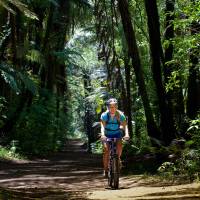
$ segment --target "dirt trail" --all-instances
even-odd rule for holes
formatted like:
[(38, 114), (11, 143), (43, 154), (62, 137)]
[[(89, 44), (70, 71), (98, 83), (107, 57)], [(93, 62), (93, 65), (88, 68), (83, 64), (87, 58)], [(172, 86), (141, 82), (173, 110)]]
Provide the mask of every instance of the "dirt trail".
[(80, 140), (70, 140), (63, 151), (45, 159), (39, 159), (31, 161), (22, 161), (10, 163), (0, 162), (0, 200), (43, 199), (54, 200), (70, 200), (74, 199), (81, 200), (92, 199), (101, 200), (99, 199), (106, 200), (111, 199), (122, 200), (137, 199), (135, 200), (150, 199), (180, 200), (193, 199), (200, 199), (200, 184), (195, 183), (191, 184), (179, 185), (172, 186), (152, 180), (143, 178), (143, 176), (121, 176), (120, 181), (120, 186), (119, 190), (112, 190), (107, 188), (106, 181), (102, 176), (101, 159), (100, 155), (89, 154), (82, 148), (82, 144)]

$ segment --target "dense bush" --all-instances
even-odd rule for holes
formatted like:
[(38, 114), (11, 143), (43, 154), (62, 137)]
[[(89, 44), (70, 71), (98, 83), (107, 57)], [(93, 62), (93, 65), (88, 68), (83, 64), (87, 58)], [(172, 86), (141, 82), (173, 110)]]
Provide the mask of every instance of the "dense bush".
[[(200, 169), (200, 133), (199, 129), (200, 125), (200, 119), (198, 115), (197, 119), (193, 120), (190, 121), (190, 125), (187, 131), (187, 134), (190, 135), (190, 140), (187, 141), (185, 147), (180, 153), (174, 161), (169, 162), (165, 162), (158, 168), (158, 172), (163, 176), (168, 177), (174, 177), (174, 175), (187, 177), (189, 180), (199, 179)], [(172, 151), (177, 154), (177, 153), (176, 149)]]
[(37, 99), (29, 109), (25, 109), (21, 115), (16, 127), (16, 131), (14, 135), (14, 139), (19, 141), (19, 149), (24, 152), (31, 154), (37, 154), (41, 155), (46, 154), (51, 151), (55, 151), (61, 146), (65, 139), (67, 133), (66, 132), (68, 125), (67, 117), (60, 108), (59, 113), (56, 109), (56, 97), (51, 97), (47, 99), (43, 98)]

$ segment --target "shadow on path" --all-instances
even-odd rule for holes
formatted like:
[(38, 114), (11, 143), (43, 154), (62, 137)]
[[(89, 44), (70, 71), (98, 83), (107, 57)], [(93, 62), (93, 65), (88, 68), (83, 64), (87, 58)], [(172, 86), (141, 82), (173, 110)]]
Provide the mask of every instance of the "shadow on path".
[(143, 175), (129, 175), (125, 176), (122, 174), (120, 178), (120, 186), (119, 190), (112, 190), (107, 187), (107, 181), (102, 176), (102, 156), (97, 154), (88, 154), (82, 147), (83, 143), (79, 140), (69, 140), (66, 144), (64, 150), (49, 157), (42, 159), (37, 159), (29, 161), (21, 161), (14, 163), (8, 163), (4, 162), (0, 163), (0, 200), (79, 200), (89, 200), (87, 199), (104, 200), (142, 200), (146, 199), (151, 200), (189, 200), (200, 199), (200, 184), (167, 184), (159, 180), (147, 178), (146, 180)]
[[(12, 163), (1, 163), (0, 168), (0, 180), (1, 194), (0, 199), (15, 199), (38, 198), (38, 197), (46, 199), (67, 199), (73, 198), (74, 194), (78, 198), (79, 193), (83, 199), (83, 191), (87, 191), (94, 190), (104, 187), (104, 180), (102, 176), (102, 166), (101, 155), (89, 154), (82, 148), (82, 144), (80, 140), (69, 140), (66, 145), (65, 149), (61, 152), (55, 154), (47, 158), (24, 162)], [(13, 194), (16, 197), (12, 197)], [(69, 198), (69, 195), (73, 197)], [(47, 197), (50, 195), (52, 197)]]

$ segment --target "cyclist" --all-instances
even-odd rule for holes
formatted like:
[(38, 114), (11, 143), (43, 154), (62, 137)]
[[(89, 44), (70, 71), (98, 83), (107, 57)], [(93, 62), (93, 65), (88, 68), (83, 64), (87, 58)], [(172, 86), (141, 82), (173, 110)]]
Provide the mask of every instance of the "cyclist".
[(122, 129), (124, 130), (125, 136), (124, 134), (124, 139), (128, 140), (129, 138), (129, 136), (127, 124), (125, 115), (121, 111), (117, 109), (118, 104), (117, 99), (113, 98), (110, 98), (106, 103), (107, 107), (107, 111), (103, 112), (101, 115), (101, 138), (103, 142), (103, 162), (104, 172), (104, 176), (107, 177), (108, 173), (109, 150), (109, 146), (106, 141), (105, 143), (106, 138), (119, 138), (118, 142), (117, 143), (117, 152), (120, 161), (120, 159), (122, 152)]

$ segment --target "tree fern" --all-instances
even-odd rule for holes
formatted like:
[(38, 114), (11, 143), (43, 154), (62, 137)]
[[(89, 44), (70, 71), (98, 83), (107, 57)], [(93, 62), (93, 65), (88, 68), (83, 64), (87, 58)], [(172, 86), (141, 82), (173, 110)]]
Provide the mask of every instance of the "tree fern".
[(23, 12), (25, 16), (28, 16), (26, 17), (33, 19), (37, 19), (38, 21), (38, 18), (35, 13), (29, 10), (27, 5), (18, 0), (12, 1), (14, 0), (0, 0), (0, 5), (7, 9), (7, 10), (13, 14), (17, 14), (16, 13), (12, 8), (13, 7), (9, 5), (12, 5), (16, 7), (22, 12)]
[(25, 88), (30, 91), (34, 94), (36, 94), (36, 87), (33, 81), (29, 78), (28, 74), (24, 72), (20, 72), (16, 70), (13, 69), (11, 65), (9, 65), (6, 63), (0, 63), (0, 75), (2, 76), (6, 83), (8, 83), (11, 88), (18, 94), (21, 93), (22, 89)]
[(29, 50), (27, 53), (26, 58), (28, 61), (34, 62), (39, 64), (44, 65), (44, 63), (45, 63), (43, 54), (38, 50), (34, 49), (31, 49), (33, 50)]
[(18, 72), (18, 77), (20, 78), (21, 82), (23, 82), (24, 87), (28, 90), (34, 95), (36, 94), (36, 87), (35, 83), (31, 80), (26, 72), (21, 73), (23, 72)]
[(77, 58), (81, 58), (83, 61), (84, 59), (80, 53), (78, 51), (69, 49), (68, 47), (67, 49), (66, 49), (63, 51), (58, 52), (54, 52), (54, 56), (55, 54), (60, 61), (64, 61), (68, 64), (72, 64), (76, 65), (77, 63)]
[(11, 88), (18, 94), (20, 93), (20, 89), (16, 79), (16, 74), (13, 68), (12, 68), (5, 63), (1, 63), (0, 66), (0, 71), (1, 75), (5, 81), (7, 83), (8, 83)]
[(73, 0), (71, 1), (79, 5), (84, 6), (91, 7), (91, 2), (88, 0)]
[(1, 75), (5, 81), (5, 82), (9, 84), (12, 89), (17, 93), (15, 94), (19, 94), (20, 92), (20, 90), (15, 78), (15, 77), (5, 71), (1, 71)]

